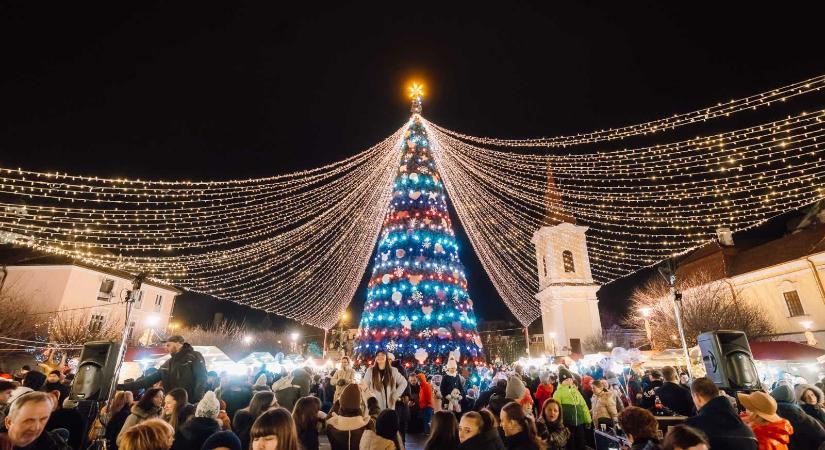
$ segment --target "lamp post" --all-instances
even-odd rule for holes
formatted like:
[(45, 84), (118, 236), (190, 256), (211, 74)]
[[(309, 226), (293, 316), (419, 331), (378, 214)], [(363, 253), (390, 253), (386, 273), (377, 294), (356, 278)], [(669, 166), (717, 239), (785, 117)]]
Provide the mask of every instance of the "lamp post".
[(343, 355), (344, 352), (344, 324), (348, 321), (349, 317), (348, 311), (344, 311), (341, 318), (339, 322), (339, 347)]
[(649, 344), (652, 351), (654, 346), (653, 347), (652, 335), (650, 325), (649, 318), (651, 314), (652, 308), (648, 307), (643, 307), (639, 309), (643, 317), (645, 330), (647, 339)]

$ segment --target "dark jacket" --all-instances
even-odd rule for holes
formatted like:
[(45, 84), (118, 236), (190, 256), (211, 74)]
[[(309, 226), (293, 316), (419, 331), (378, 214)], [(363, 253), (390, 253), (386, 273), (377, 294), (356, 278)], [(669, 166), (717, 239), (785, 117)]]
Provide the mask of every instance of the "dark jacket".
[(46, 425), (45, 429), (49, 431), (59, 428), (63, 428), (69, 431), (68, 445), (75, 450), (80, 450), (84, 449), (84, 440), (87, 431), (86, 426), (86, 422), (83, 416), (79, 413), (77, 409), (69, 409), (61, 408), (52, 412)]
[(317, 429), (313, 427), (305, 429), (298, 433), (298, 441), (300, 445), (300, 450), (319, 450), (320, 446), (319, 436)]
[(691, 416), (695, 414), (695, 407), (689, 390), (676, 383), (670, 382), (665, 382), (662, 386), (656, 389), (656, 393), (663, 405), (679, 415), (686, 416)]
[(697, 415), (687, 419), (685, 423), (702, 431), (707, 435), (712, 450), (757, 450), (758, 443), (751, 428), (744, 424), (733, 408), (729, 400), (723, 396), (718, 396), (708, 402), (698, 411)]
[(530, 440), (528, 435), (526, 431), (521, 432), (511, 436), (504, 436), (504, 443), (506, 450), (540, 450), (536, 443)]
[(122, 385), (118, 389), (131, 390), (150, 387), (159, 381), (162, 381), (165, 392), (178, 388), (182, 388), (187, 391), (188, 401), (194, 404), (200, 401), (205, 391), (207, 379), (207, 372), (203, 356), (192, 348), (191, 344), (185, 343), (182, 348), (161, 366), (158, 371), (148, 376), (141, 377), (133, 382)]
[(774, 389), (771, 393), (777, 403), (777, 414), (784, 419), (788, 420), (793, 428), (793, 432), (790, 437), (790, 441), (788, 446), (789, 450), (817, 449), (825, 440), (825, 428), (815, 419), (804, 412), (798, 405), (794, 403), (795, 398), (793, 390), (790, 386), (783, 384)]
[(445, 402), (447, 398), (451, 393), (453, 389), (458, 389), (463, 397), (464, 395), (464, 390), (458, 374), (454, 376), (444, 374), (442, 380), (440, 387), (440, 392)]
[(638, 406), (645, 409), (651, 409), (655, 407), (655, 403), (656, 393), (657, 389), (663, 386), (663, 380), (653, 380), (650, 384), (644, 391), (641, 399)]
[(486, 434), (480, 433), (458, 445), (458, 450), (499, 450), (495, 443)]
[(247, 407), (249, 404), (253, 395), (250, 385), (243, 385), (231, 385), (225, 389), (221, 387), (220, 392), (219, 399), (224, 401), (226, 404), (226, 411), (229, 417), (234, 417), (237, 411)]
[(657, 440), (653, 439), (639, 439), (634, 441), (629, 450), (659, 450), (662, 448)]
[(216, 419), (205, 417), (198, 417), (192, 416), (183, 424), (175, 434), (175, 438), (171, 450), (179, 450), (200, 449), (208, 437), (217, 432), (221, 431), (220, 423)]
[(292, 382), (291, 386), (276, 391), (275, 394), (277, 401), (280, 406), (285, 408), (289, 411), (292, 411), (296, 402), (301, 398), (309, 395), (310, 385), (310, 375), (304, 368), (297, 368), (292, 371)]
[(505, 387), (503, 386), (493, 385), (491, 388), (480, 393), (474, 404), (473, 410), (478, 411), (488, 406), (490, 399), (493, 394), (498, 394), (503, 397), (505, 394)]
[(59, 382), (53, 383), (46, 382), (41, 389), (44, 392), (50, 392), (56, 390), (60, 392), (59, 402), (61, 406), (66, 398), (67, 398), (70, 392), (70, 388), (64, 384)]
[[(38, 438), (38, 439), (24, 449), (27, 450), (71, 450), (71, 448), (61, 437), (56, 435), (49, 431), (44, 430)], [(0, 448), (4, 448), (7, 443), (11, 447), (8, 437), (7, 432), (0, 433)]]
[(116, 440), (118, 435), (123, 427), (126, 420), (131, 413), (129, 407), (124, 407), (112, 416), (106, 426), (106, 438), (109, 444), (109, 448), (115, 450), (117, 449)]
[(251, 428), (256, 418), (247, 410), (238, 410), (235, 414), (232, 423), (232, 430), (234, 431), (241, 441), (243, 449), (248, 449), (250, 442), (250, 434)]

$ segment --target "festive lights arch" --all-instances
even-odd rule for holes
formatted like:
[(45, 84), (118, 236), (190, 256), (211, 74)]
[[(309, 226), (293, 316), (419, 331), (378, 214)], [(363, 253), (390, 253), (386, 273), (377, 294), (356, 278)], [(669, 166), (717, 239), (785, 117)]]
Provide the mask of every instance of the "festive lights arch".
[[(758, 225), (771, 217), (823, 199), (825, 108), (748, 127), (664, 144), (585, 153), (561, 153), (558, 149), (582, 144), (603, 143), (654, 134), (784, 102), (795, 97), (820, 91), (825, 83), (825, 75), (691, 112), (636, 125), (552, 138), (509, 140), (475, 137), (442, 128), (420, 116), (420, 99), (411, 120), (420, 119), (429, 137), (436, 166), (471, 243), (502, 298), (524, 325), (538, 317), (536, 261), (530, 238), (551, 214), (569, 214), (590, 227), (588, 239), (593, 275), (600, 282), (608, 282), (712, 239), (718, 226), (738, 230)], [(0, 235), (4, 240), (99, 265), (127, 270), (148, 270), (156, 279), (272, 312), (327, 329), (334, 324), (354, 294), (388, 214), (394, 176), (408, 123), (378, 144), (351, 157), (314, 169), (264, 178), (221, 181), (163, 181), (116, 179), (0, 168)], [(548, 153), (528, 154), (508, 150), (518, 148), (556, 149)], [(427, 196), (427, 185), (415, 186)], [(557, 195), (549, 202), (548, 189)]]

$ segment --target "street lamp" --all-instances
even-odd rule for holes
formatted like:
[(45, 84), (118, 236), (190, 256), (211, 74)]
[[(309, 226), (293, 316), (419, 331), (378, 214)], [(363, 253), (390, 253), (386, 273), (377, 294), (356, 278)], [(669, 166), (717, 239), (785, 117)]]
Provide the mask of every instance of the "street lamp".
[(608, 349), (612, 349), (613, 347), (613, 342), (606, 342), (606, 344), (608, 348)]
[(243, 340), (244, 344), (249, 345), (252, 343), (253, 339), (254, 338), (250, 335), (247, 335), (243, 337)]
[(804, 335), (806, 338), (807, 344), (811, 346), (817, 346), (818, 342), (812, 332), (813, 322), (809, 320), (804, 321), (799, 322), (803, 326), (804, 330)]
[(652, 334), (649, 319), (653, 308), (647, 307), (643, 307), (639, 309), (643, 317), (646, 335), (650, 346), (651, 350), (653, 350)]

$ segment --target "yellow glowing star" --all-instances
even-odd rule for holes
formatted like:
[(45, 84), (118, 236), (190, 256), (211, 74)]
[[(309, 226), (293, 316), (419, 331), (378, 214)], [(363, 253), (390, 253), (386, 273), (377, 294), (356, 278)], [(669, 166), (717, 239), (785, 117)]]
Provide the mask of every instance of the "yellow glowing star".
[(409, 92), (409, 97), (412, 98), (419, 98), (424, 96), (424, 89), (423, 84), (415, 83), (414, 83), (408, 88)]

